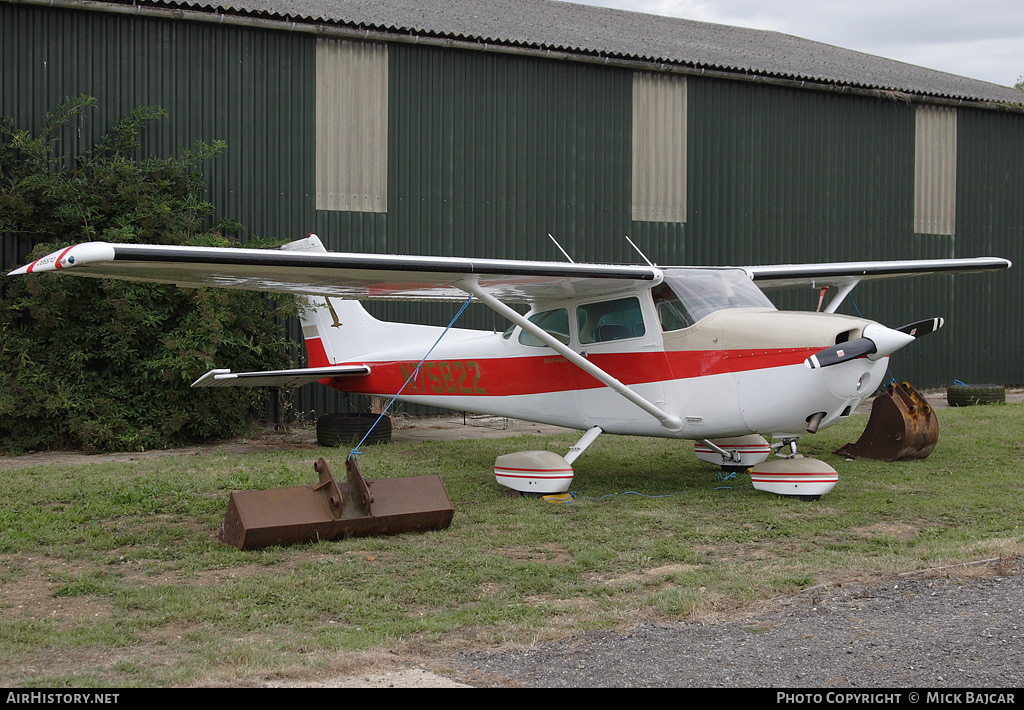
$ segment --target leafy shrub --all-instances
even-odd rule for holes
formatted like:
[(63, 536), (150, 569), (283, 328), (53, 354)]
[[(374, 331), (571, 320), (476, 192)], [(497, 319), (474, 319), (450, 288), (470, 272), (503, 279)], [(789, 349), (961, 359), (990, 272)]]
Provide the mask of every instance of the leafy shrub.
[[(50, 274), (0, 279), (0, 448), (8, 452), (71, 447), (89, 450), (135, 450), (171, 446), (245, 431), (264, 400), (266, 390), (242, 388), (189, 388), (193, 381), (212, 367), (228, 365), (240, 371), (291, 367), (293, 346), (281, 326), (285, 317), (296, 312), (295, 300), (220, 289), (193, 289)], [(140, 130), (164, 113), (150, 106), (133, 111), (96, 144), (78, 156), (68, 155), (59, 136), (70, 120), (96, 104), (90, 97), (79, 97), (49, 115), (37, 135), (14, 128), (11, 119), (0, 120), (0, 232), (14, 233), (35, 244), (30, 260), (67, 245), (92, 240), (225, 246), (231, 241), (220, 232), (202, 228), (211, 218), (214, 208), (201, 200), (204, 181), (196, 166), (222, 152), (224, 144), (200, 145), (173, 158), (138, 158)]]

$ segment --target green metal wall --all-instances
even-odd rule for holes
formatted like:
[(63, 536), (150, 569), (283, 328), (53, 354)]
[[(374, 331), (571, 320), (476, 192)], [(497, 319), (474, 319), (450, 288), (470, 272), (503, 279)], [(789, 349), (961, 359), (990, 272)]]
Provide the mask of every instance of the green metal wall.
[[(691, 80), (690, 220), (680, 228), (685, 234), (682, 260), (692, 263), (778, 263), (840, 260), (929, 258), (995, 255), (1013, 259), (1016, 269), (998, 274), (928, 277), (861, 285), (840, 312), (858, 313), (894, 326), (935, 315), (947, 318), (947, 328), (893, 356), (892, 376), (923, 386), (940, 386), (955, 381), (1017, 383), (1024, 381), (1022, 358), (1021, 246), (1024, 242), (1024, 116), (1018, 113), (959, 108), (956, 236), (914, 233), (914, 105), (884, 98), (872, 99), (731, 82)], [(816, 294), (790, 292), (772, 295), (780, 307), (811, 308)]]
[(140, 105), (157, 105), (169, 115), (151, 126), (145, 134), (144, 152), (155, 155), (169, 155), (198, 141), (225, 140), (228, 150), (207, 167), (211, 201), (217, 206), (217, 216), (240, 220), (250, 233), (269, 236), (305, 235), (309, 230), (314, 208), (312, 184), (314, 149), (309, 140), (314, 100), (312, 39), (268, 31), (139, 18), (95, 12), (80, 12), (0, 3), (0, 115), (13, 116), (20, 126), (34, 126), (65, 97), (86, 94), (98, 98), (99, 106), (82, 121), (82, 137), (72, 134), (68, 138), (84, 148), (116, 122), (119, 117)]
[(499, 257), (564, 260), (547, 235), (554, 235), (576, 260), (597, 259), (610, 260), (633, 259), (622, 236), (629, 232), (629, 170), (630, 74), (570, 63), (390, 45), (390, 77), (388, 215), (319, 212), (317, 230), (334, 248), (454, 256)]
[[(860, 313), (894, 326), (936, 314), (949, 318), (948, 328), (901, 352), (893, 361), (893, 376), (926, 387), (962, 380), (1022, 383), (1021, 248), (1024, 229), (1024, 115), (960, 108), (958, 127), (957, 237), (914, 234), (914, 106), (906, 102), (717, 79), (688, 77), (687, 220), (683, 223), (633, 222), (631, 207), (632, 74), (625, 69), (494, 53), (457, 51), (398, 43), (389, 45), (387, 213), (328, 212), (315, 210), (315, 35), (0, 4), (0, 112), (31, 126), (63, 96), (89, 92), (101, 99), (95, 126), (105, 127), (126, 111), (143, 103), (162, 105), (171, 115), (154, 127), (145, 148), (160, 154), (200, 140), (227, 140), (227, 154), (209, 166), (210, 196), (220, 215), (241, 221), (253, 234), (296, 238), (315, 230), (333, 250), (562, 260), (547, 234), (553, 234), (577, 261), (640, 262), (624, 238), (628, 234), (652, 260), (662, 264), (739, 264), (986, 255), (1006, 256), (1019, 264), (1008, 274), (926, 278), (859, 287), (853, 294)], [(447, 324), (455, 307), (376, 305), (376, 315)], [(299, 409), (323, 412), (340, 406), (327, 388), (306, 388), (295, 401)], [(814, 308), (818, 294), (786, 292), (774, 298), (781, 308)], [(474, 307), (459, 325), (503, 329), (491, 312)], [(5, 239), (4, 260), (11, 264), (13, 249)]]
[(992, 253), (1014, 260), (1014, 267), (1010, 271), (974, 279), (958, 278), (955, 284), (955, 303), (951, 357), (965, 382), (1024, 383), (1024, 223), (1024, 115), (962, 108), (959, 115), (956, 252), (958, 256)]
[(913, 107), (901, 104), (737, 82), (690, 81), (692, 163), (690, 167), (692, 216), (688, 224), (687, 260), (696, 263), (783, 263), (906, 256), (902, 246), (893, 242), (893, 236), (912, 234), (913, 200), (914, 118)]

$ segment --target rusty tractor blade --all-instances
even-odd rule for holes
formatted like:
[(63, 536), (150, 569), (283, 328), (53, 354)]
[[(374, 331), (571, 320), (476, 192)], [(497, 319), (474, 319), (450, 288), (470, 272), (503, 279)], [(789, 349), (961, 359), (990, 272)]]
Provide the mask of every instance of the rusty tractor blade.
[(933, 451), (938, 439), (938, 421), (934, 411), (925, 398), (907, 382), (901, 385), (894, 383), (889, 386), (886, 392), (876, 397), (873, 403), (867, 426), (857, 442), (848, 444), (833, 452), (851, 459), (865, 458), (886, 461), (926, 458)]
[(453, 507), (442, 481), (438, 475), (368, 481), (363, 478), (351, 456), (346, 463), (346, 482), (338, 485), (323, 457), (313, 465), (320, 481), (313, 485), (278, 489), (232, 492), (220, 533), (221, 541), (242, 550), (248, 550), (344, 538), (419, 532), (448, 528), (453, 516)]

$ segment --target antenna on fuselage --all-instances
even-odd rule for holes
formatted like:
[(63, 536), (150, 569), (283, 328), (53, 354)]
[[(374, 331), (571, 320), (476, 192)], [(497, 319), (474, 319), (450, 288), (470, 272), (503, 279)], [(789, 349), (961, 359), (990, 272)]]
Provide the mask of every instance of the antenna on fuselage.
[(549, 237), (555, 245), (563, 254), (567, 260), (571, 263), (575, 263), (574, 261), (549, 232)]
[(637, 246), (630, 238), (627, 234), (625, 238), (629, 243), (637, 252), (644, 260), (648, 265), (654, 268), (655, 266)]

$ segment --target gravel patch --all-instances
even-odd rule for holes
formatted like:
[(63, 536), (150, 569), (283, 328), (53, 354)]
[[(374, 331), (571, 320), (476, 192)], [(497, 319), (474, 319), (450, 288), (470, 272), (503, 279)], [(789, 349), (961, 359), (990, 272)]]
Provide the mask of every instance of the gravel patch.
[(452, 668), (478, 687), (633, 687), (938, 688), (1008, 688), (1024, 686), (1024, 577), (1018, 568), (1009, 575), (964, 579), (901, 579), (869, 587), (854, 585), (808, 592), (774, 602), (769, 608), (728, 623), (646, 623), (629, 632), (588, 632), (569, 639), (506, 652), (465, 652), (452, 659)]

